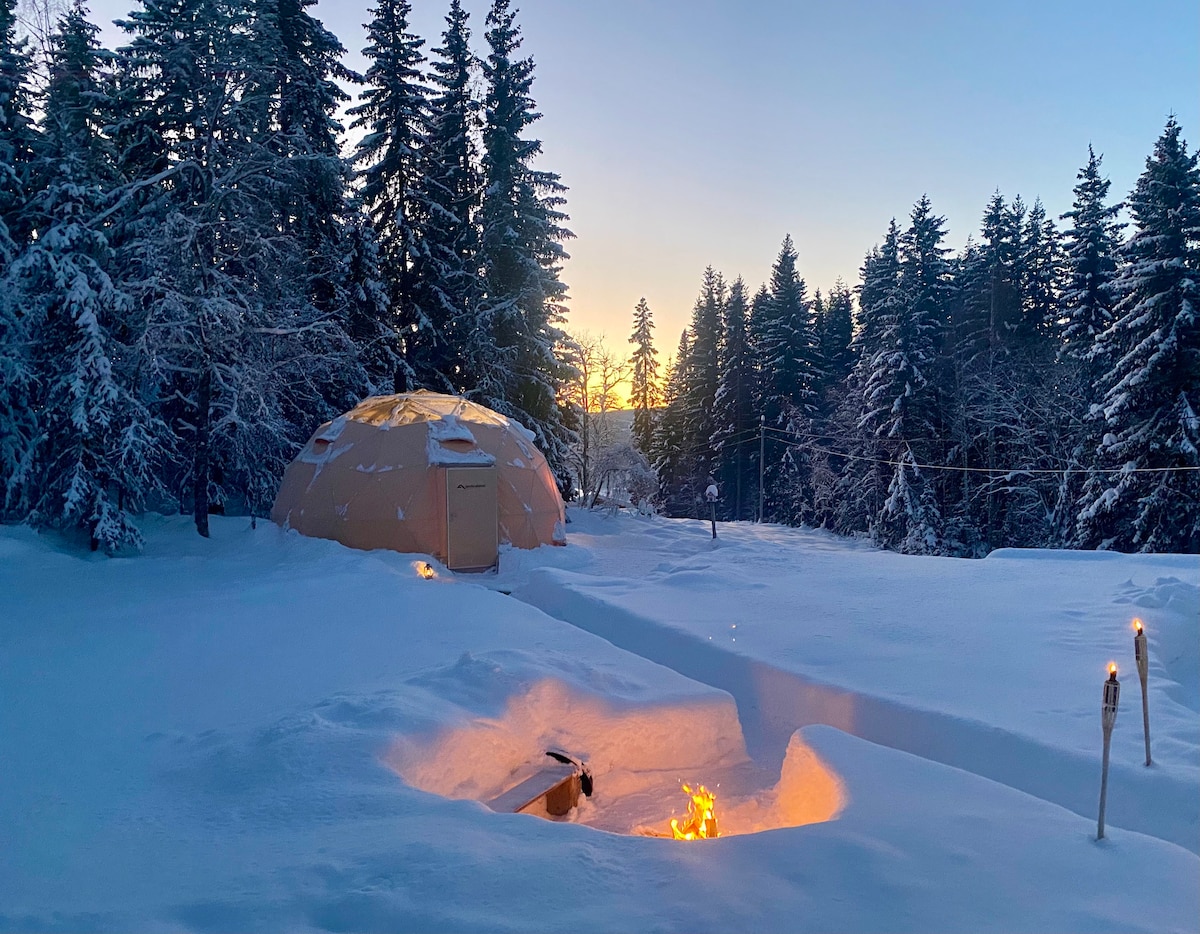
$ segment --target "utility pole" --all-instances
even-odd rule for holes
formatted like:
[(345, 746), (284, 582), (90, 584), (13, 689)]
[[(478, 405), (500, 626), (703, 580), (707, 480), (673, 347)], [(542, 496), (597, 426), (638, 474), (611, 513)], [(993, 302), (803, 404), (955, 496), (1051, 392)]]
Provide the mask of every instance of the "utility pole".
[(765, 414), (760, 414), (760, 437), (759, 470), (758, 511), (758, 523), (763, 523), (764, 507), (764, 473), (765, 425)]

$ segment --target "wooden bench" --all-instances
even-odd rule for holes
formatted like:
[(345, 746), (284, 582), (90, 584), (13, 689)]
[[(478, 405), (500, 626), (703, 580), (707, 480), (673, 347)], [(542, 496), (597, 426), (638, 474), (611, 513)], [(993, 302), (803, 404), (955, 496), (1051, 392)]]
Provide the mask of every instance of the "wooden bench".
[(563, 816), (577, 805), (582, 789), (582, 771), (577, 764), (555, 761), (545, 766), (539, 767), (536, 772), (487, 803), (493, 811), (508, 813), (527, 813), (539, 816)]

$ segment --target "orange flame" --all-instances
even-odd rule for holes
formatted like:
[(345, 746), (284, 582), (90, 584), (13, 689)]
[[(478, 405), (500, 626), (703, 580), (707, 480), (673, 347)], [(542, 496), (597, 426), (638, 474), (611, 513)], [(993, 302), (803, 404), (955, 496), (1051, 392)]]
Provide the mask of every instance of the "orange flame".
[(715, 801), (715, 794), (709, 791), (705, 786), (701, 785), (694, 791), (685, 783), (681, 790), (690, 796), (688, 807), (688, 815), (682, 824), (675, 818), (670, 821), (673, 838), (679, 840), (691, 840), (703, 838), (714, 838), (719, 836), (718, 826), (714, 811)]
[(1143, 624), (1140, 618), (1134, 618), (1132, 622), (1133, 627), (1139, 635), (1143, 630)]
[(1115, 662), (1110, 662), (1108, 666), (1108, 672), (1110, 676), (1117, 674), (1117, 666)]

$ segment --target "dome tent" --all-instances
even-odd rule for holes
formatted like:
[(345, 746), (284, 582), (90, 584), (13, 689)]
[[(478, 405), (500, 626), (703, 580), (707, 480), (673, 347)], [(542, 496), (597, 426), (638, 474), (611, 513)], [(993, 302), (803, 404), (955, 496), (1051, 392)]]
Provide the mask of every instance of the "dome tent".
[(368, 398), (343, 415), (321, 426), (286, 470), (271, 516), (276, 523), (311, 536), (333, 539), (360, 549), (382, 548), (433, 555), (453, 569), (479, 569), (495, 565), (499, 541), (523, 548), (565, 543), (564, 508), (555, 480), (531, 433), (515, 421), (465, 399), (424, 391)]

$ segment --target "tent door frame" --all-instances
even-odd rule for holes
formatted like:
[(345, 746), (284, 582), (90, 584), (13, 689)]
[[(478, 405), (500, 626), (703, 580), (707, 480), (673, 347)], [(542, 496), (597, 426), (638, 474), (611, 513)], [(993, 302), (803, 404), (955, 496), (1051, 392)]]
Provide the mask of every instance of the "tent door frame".
[(446, 501), (446, 567), (458, 571), (483, 571), (498, 566), (499, 524), (497, 483), (498, 475), (495, 465), (444, 466)]

